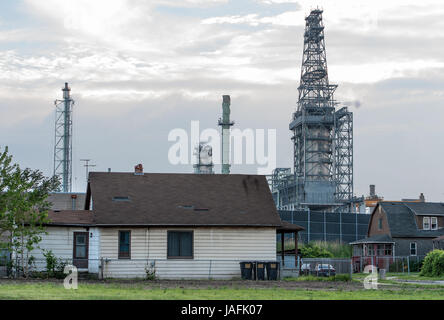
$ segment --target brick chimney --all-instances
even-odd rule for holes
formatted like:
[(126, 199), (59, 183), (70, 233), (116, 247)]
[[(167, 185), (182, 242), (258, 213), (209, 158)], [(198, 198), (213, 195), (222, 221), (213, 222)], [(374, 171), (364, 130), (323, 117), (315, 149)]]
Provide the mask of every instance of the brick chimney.
[(142, 164), (139, 164), (135, 166), (135, 169), (134, 174), (137, 175), (141, 175), (145, 174), (143, 172), (143, 168)]

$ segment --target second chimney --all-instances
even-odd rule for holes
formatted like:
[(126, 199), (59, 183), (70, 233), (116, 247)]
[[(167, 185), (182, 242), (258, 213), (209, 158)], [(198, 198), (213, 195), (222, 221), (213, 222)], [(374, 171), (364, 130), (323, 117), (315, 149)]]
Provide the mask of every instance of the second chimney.
[(142, 164), (139, 164), (135, 166), (135, 169), (134, 174), (137, 175), (141, 175), (145, 174), (143, 172), (143, 168)]

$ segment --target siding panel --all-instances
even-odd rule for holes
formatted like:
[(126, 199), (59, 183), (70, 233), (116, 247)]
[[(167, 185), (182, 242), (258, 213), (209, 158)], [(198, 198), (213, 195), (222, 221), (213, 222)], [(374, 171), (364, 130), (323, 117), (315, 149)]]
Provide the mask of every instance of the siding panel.
[(276, 233), (275, 228), (216, 228), (174, 229), (170, 230), (194, 230), (194, 259), (167, 259), (167, 229), (161, 228), (147, 228), (131, 229), (131, 260), (117, 259), (118, 251), (118, 234), (119, 228), (107, 228), (101, 230), (101, 243), (102, 257), (108, 260), (104, 269), (104, 277), (146, 277), (145, 268), (155, 264), (157, 278), (182, 279), (215, 278), (227, 278), (240, 277), (239, 261), (246, 260), (276, 260)]

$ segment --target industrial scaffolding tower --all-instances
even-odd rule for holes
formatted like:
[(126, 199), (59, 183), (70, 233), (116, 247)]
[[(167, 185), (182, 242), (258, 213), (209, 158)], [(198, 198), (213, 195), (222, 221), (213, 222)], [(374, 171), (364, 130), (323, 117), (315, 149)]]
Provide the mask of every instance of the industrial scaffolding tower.
[(315, 9), (305, 18), (306, 22), (304, 37), (303, 55), (297, 109), (293, 114), (289, 129), (293, 132), (292, 139), (294, 147), (293, 159), (294, 173), (290, 172), (288, 168), (277, 168), (269, 179), (272, 192), (278, 208), (287, 210), (302, 209), (329, 211), (352, 211), (353, 195), (353, 114), (343, 107), (336, 111), (338, 103), (334, 99), (333, 95), (338, 85), (329, 84), (328, 76), (323, 24), (322, 19), (322, 10)]
[(72, 192), (72, 109), (74, 102), (70, 95), (70, 89), (67, 82), (64, 87), (62, 88), (63, 96), (63, 100), (55, 100), (56, 111), (55, 130), (54, 162), (54, 175), (60, 176), (61, 182), (61, 192)]

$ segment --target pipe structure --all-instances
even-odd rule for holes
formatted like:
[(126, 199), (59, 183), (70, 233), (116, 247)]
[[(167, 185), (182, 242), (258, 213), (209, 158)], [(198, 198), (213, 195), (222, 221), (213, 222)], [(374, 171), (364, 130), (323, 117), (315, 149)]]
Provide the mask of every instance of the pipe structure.
[(230, 128), (235, 123), (230, 121), (230, 107), (231, 101), (229, 95), (223, 95), (223, 101), (222, 106), (223, 112), (222, 119), (219, 119), (218, 125), (222, 127), (222, 169), (221, 174), (229, 174), (230, 172), (229, 156), (230, 150)]

